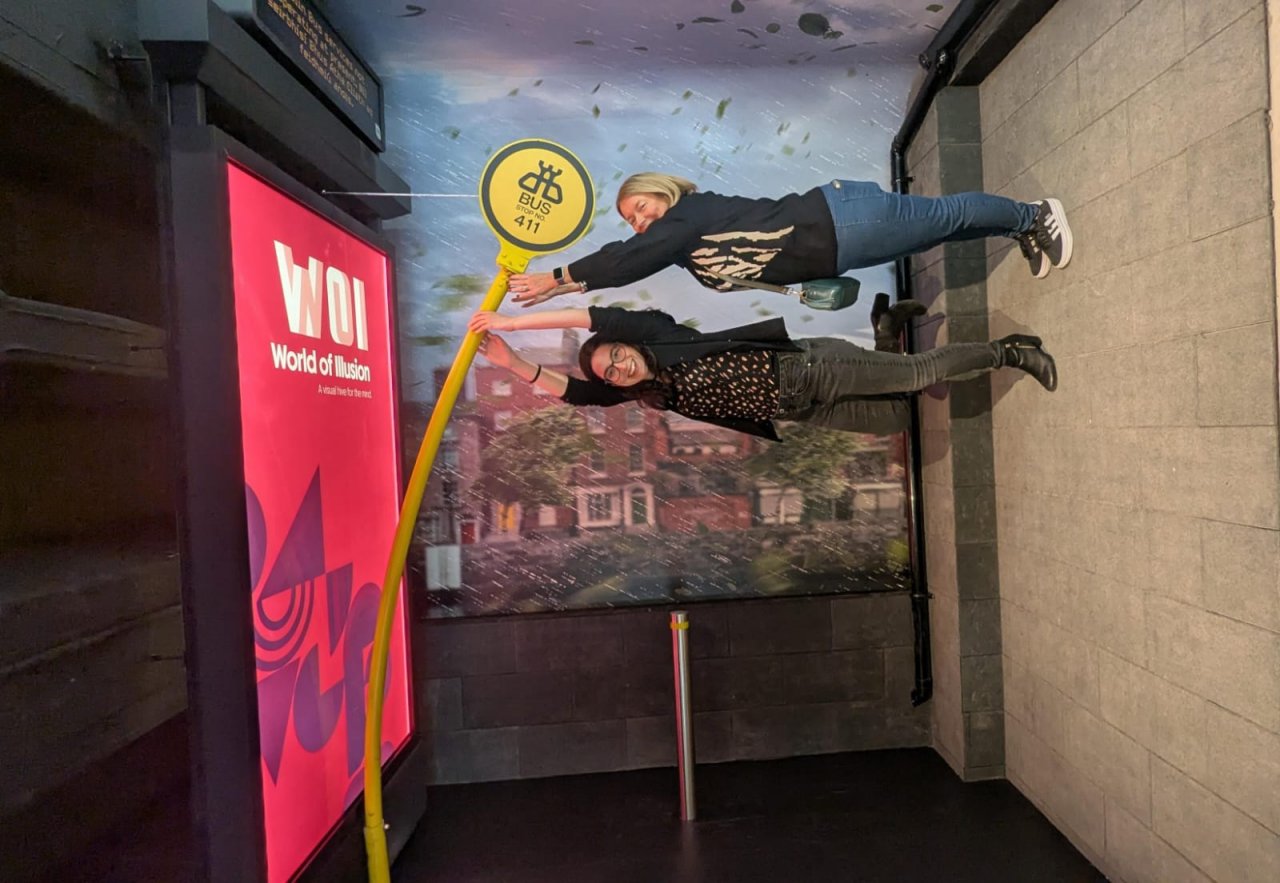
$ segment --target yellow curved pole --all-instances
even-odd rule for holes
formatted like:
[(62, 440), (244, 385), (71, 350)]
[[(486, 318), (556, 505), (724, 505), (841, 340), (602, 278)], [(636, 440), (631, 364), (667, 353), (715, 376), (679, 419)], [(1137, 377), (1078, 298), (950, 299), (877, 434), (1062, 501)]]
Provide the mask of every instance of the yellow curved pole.
[[(365, 734), (364, 786), (365, 838), (370, 883), (390, 883), (390, 868), (382, 803), (381, 744), (384, 691), (391, 630), (408, 549), (427, 484), (444, 431), (480, 342), (480, 335), (467, 331), (432, 412), (406, 490), (382, 587), (370, 663)], [(499, 307), (507, 291), (509, 276), (526, 268), (530, 255), (514, 253), (504, 249), (499, 256), (499, 272), (480, 305), (480, 310), (493, 311)]]

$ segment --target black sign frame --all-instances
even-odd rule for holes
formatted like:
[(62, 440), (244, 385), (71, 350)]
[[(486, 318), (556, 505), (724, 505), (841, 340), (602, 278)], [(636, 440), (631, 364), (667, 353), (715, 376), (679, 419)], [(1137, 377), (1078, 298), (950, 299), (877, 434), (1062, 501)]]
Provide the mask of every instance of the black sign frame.
[[(298, 79), (370, 146), (378, 152), (386, 151), (384, 89), (380, 79), (320, 12), (307, 0), (217, 0), (218, 4), (296, 75)], [(324, 38), (339, 48), (372, 88), (372, 106), (367, 114), (349, 104), (332, 83), (307, 59), (299, 37), (272, 7), (273, 3), (285, 3), (302, 8), (321, 28)]]
[[(235, 162), (329, 221), (387, 254), (393, 270), (395, 249), (387, 239), (344, 213), (214, 126), (193, 126), (170, 130), (162, 193), (166, 226), (163, 258), (169, 295), (171, 398), (179, 478), (176, 489), (191, 743), (192, 789), (197, 878), (214, 883), (267, 883), (267, 873), (254, 643), (247, 595), (227, 591), (226, 586), (250, 583), (233, 283), (227, 164)], [(425, 814), (429, 759), (423, 738), (422, 681), (409, 678), (417, 723), (406, 745), (383, 767), (384, 807), (390, 855), (396, 856)], [(361, 800), (354, 802), (296, 878), (301, 883), (337, 883), (362, 876), (366, 861)], [(423, 661), (420, 642), (410, 641), (411, 665), (420, 672)], [(394, 272), (389, 280), (393, 306), (396, 292)], [(399, 364), (399, 351), (393, 339), (393, 363)]]

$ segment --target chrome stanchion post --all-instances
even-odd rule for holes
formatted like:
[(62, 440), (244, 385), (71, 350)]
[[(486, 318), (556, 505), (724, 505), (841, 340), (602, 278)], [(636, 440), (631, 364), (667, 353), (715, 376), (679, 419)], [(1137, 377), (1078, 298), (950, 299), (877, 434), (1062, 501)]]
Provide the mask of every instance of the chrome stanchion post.
[(680, 817), (683, 822), (696, 819), (696, 803), (694, 783), (694, 752), (693, 729), (688, 662), (688, 617), (685, 611), (672, 611), (670, 622), (672, 641), (677, 747), (677, 766), (680, 783)]

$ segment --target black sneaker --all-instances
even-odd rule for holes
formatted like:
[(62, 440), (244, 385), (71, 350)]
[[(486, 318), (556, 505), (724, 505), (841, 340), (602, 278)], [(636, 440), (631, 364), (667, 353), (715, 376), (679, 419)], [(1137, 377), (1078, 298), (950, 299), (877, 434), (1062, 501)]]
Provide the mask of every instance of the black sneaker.
[(1039, 243), (1036, 232), (1036, 228), (1034, 225), (1031, 230), (1018, 235), (1017, 240), (1021, 250), (1028, 263), (1033, 276), (1038, 279), (1043, 278), (1049, 273), (1051, 262)]
[(1038, 212), (1031, 231), (1044, 254), (1054, 268), (1063, 268), (1071, 261), (1073, 247), (1073, 237), (1061, 202), (1055, 198), (1047, 198), (1034, 204), (1038, 206)]

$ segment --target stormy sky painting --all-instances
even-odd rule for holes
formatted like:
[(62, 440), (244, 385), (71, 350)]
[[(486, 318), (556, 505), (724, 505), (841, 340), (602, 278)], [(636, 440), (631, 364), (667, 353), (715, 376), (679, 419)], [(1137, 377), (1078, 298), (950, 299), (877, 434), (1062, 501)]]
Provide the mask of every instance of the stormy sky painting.
[[(496, 273), (497, 242), (480, 214), (476, 191), (485, 162), (503, 145), (529, 137), (561, 142), (584, 162), (596, 187), (597, 211), (587, 236), (565, 252), (535, 260), (530, 269), (546, 271), (631, 234), (614, 209), (617, 186), (626, 175), (652, 169), (690, 178), (703, 190), (754, 197), (802, 192), (837, 178), (872, 180), (889, 189), (889, 149), (921, 70), (917, 60), (955, 4), (773, 0), (501, 3), (497, 2), (341, 3), (317, 3), (379, 75), (385, 86), (387, 162), (415, 191), (412, 214), (385, 227), (396, 250), (406, 445), (414, 451), (435, 393), (435, 373), (451, 363), (471, 314)], [(423, 507), (408, 564), (412, 582), (427, 589), (429, 616), (465, 616), (748, 596), (902, 590), (907, 532), (902, 441), (790, 426), (778, 446), (639, 407), (569, 409), (479, 359), (453, 419)], [(793, 336), (843, 335), (871, 347), (869, 312), (876, 291), (893, 292), (892, 268), (859, 270), (860, 302), (841, 312), (822, 312), (768, 291), (713, 293), (674, 267), (629, 286), (557, 298), (539, 309), (595, 304), (661, 308), (708, 331), (781, 315)], [(511, 334), (513, 347), (550, 353), (563, 339), (558, 331)], [(557, 470), (548, 464), (551, 442), (572, 448)]]

